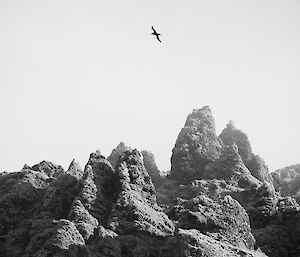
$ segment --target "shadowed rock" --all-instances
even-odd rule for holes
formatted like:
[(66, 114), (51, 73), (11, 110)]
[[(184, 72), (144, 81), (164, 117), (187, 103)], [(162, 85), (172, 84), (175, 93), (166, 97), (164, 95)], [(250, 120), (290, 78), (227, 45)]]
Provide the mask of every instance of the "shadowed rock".
[(167, 216), (157, 204), (156, 201), (155, 189), (151, 181), (151, 179), (143, 164), (141, 152), (135, 150), (127, 151), (121, 154), (117, 168), (117, 174), (119, 178), (119, 194), (116, 202), (113, 207), (109, 225), (111, 229), (119, 234), (128, 234), (136, 232), (145, 232), (153, 235), (162, 236), (171, 235), (174, 230), (174, 226)]
[(250, 172), (244, 164), (238, 152), (238, 148), (234, 142), (232, 146), (223, 146), (222, 153), (219, 159), (214, 162), (207, 165), (204, 169), (203, 175), (203, 179), (223, 179), (228, 183), (232, 185), (238, 186), (242, 188), (245, 188), (253, 186), (257, 186), (261, 184), (259, 180), (252, 176)]
[(81, 190), (77, 199), (81, 201), (86, 210), (94, 217), (98, 220), (99, 224), (106, 225), (107, 220), (110, 214), (114, 199), (116, 197), (115, 186), (117, 177), (110, 163), (98, 152), (96, 152), (91, 154), (88, 162), (85, 169)]

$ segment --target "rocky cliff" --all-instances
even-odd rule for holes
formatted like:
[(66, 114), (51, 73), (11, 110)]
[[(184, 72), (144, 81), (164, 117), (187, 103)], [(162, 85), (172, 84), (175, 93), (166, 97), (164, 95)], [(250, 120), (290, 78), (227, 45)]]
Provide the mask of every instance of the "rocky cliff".
[(49, 256), (60, 257), (64, 256), (81, 257), (142, 257), (238, 256), (252, 256), (291, 257), (300, 255), (300, 207), (292, 197), (282, 196), (276, 189), (279, 182), (274, 186), (266, 165), (261, 158), (253, 153), (249, 140), (245, 133), (235, 128), (232, 122), (217, 137), (212, 113), (208, 106), (190, 113), (183, 128), (179, 134), (172, 153), (170, 174), (165, 178), (161, 177), (153, 155), (150, 151), (139, 151), (120, 142), (107, 159), (98, 151), (92, 153), (83, 170), (74, 159), (66, 171), (60, 166), (47, 161), (41, 162), (31, 167), (27, 165), (19, 172), (0, 174), (0, 257), (44, 257)]
[(292, 196), (296, 199), (299, 204), (300, 202), (300, 164), (295, 164), (297, 165), (291, 165), (277, 170), (271, 173), (274, 185), (277, 191), (281, 193), (282, 195), (287, 196)]

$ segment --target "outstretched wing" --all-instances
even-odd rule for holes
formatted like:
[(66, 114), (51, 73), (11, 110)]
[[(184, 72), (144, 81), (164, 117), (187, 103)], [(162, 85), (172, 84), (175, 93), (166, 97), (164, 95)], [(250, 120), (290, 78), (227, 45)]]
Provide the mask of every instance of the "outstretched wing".
[(156, 39), (157, 38), (160, 43), (161, 41), (158, 35), (156, 35)]
[(154, 33), (157, 33), (153, 27), (154, 26), (151, 27)]

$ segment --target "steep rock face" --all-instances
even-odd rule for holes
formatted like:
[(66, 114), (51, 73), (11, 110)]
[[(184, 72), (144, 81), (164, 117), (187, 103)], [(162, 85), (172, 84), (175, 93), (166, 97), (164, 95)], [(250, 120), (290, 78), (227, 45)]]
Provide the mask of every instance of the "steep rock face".
[(238, 152), (247, 168), (249, 169), (252, 175), (262, 182), (267, 182), (271, 183), (271, 178), (269, 174), (268, 167), (260, 156), (253, 154), (250, 142), (247, 135), (243, 132), (235, 127), (232, 121), (230, 121), (225, 129), (220, 133), (219, 137), (225, 145), (230, 146), (236, 144), (238, 148)]
[(76, 159), (73, 159), (69, 166), (68, 171), (67, 169), (66, 174), (69, 174), (76, 177), (76, 178), (81, 179), (83, 175), (84, 172), (83, 171), (79, 163), (74, 160)]
[(143, 161), (145, 168), (150, 176), (153, 183), (155, 187), (158, 187), (162, 182), (162, 177), (160, 176), (160, 172), (155, 162), (154, 154), (151, 152), (146, 150), (142, 150), (144, 151), (141, 151), (143, 157)]
[(7, 174), (0, 177), (0, 256), (21, 256), (30, 238), (28, 234), (30, 227), (30, 217), (32, 217), (36, 209), (40, 208), (40, 203), (49, 184), (47, 181), (48, 177), (44, 172), (37, 172), (29, 169), (25, 169), (19, 172)]
[(248, 212), (250, 217), (251, 217), (251, 225), (256, 228), (269, 225), (272, 216), (275, 215), (276, 211), (276, 206), (278, 202), (279, 198), (275, 191), (274, 187), (270, 184), (269, 183), (265, 183), (256, 190), (252, 199), (248, 199), (249, 201), (244, 204), (244, 205)]
[(223, 146), (222, 153), (219, 159), (214, 162), (209, 164), (205, 167), (203, 175), (203, 179), (224, 179), (228, 183), (232, 185), (242, 187), (240, 188), (245, 188), (253, 186), (257, 186), (261, 184), (260, 181), (253, 177), (250, 172), (244, 164), (238, 152), (238, 148), (234, 142), (232, 146)]
[[(62, 220), (67, 218), (71, 206), (74, 199), (78, 193), (81, 185), (80, 180), (82, 171), (79, 165), (73, 160), (67, 171), (50, 180), (51, 181), (45, 192), (44, 196), (41, 200), (39, 208), (37, 208), (31, 218), (30, 223), (31, 224), (29, 232), (30, 239), (25, 250), (23, 257), (38, 256), (46, 256), (52, 251), (54, 256), (54, 252), (61, 251), (56, 247), (49, 245), (49, 241), (51, 238), (55, 238), (55, 234), (60, 222), (57, 223), (55, 220)], [(72, 240), (73, 235), (72, 234), (65, 233), (66, 238), (61, 237), (61, 240), (67, 241)], [(72, 222), (71, 227), (75, 226)]]
[(82, 183), (82, 187), (77, 199), (79, 200), (92, 216), (96, 218), (101, 225), (106, 225), (107, 220), (109, 216), (115, 196), (116, 196), (115, 187), (117, 181), (117, 177), (110, 163), (98, 152), (96, 152), (91, 154), (88, 162), (85, 168), (85, 171)]
[(247, 167), (250, 171), (252, 175), (262, 182), (267, 182), (272, 184), (273, 183), (270, 173), (269, 175), (269, 170), (267, 165), (263, 159), (258, 155), (252, 154), (252, 156), (251, 160), (250, 160), (245, 163)]
[(180, 132), (176, 141), (175, 146), (172, 151), (171, 164), (171, 171), (170, 176), (183, 182), (187, 182), (196, 178), (201, 178), (203, 169), (203, 167), (209, 163), (214, 161), (219, 158), (221, 151), (221, 143), (217, 136), (216, 136), (214, 119), (211, 111), (209, 107), (206, 106), (201, 109), (195, 110), (190, 114), (188, 116), (184, 127)]
[(222, 141), (225, 145), (231, 145), (234, 143), (238, 146), (238, 150), (241, 157), (242, 157), (243, 161), (247, 161), (251, 159), (252, 157), (252, 149), (248, 138), (246, 134), (240, 130), (235, 127), (232, 121), (230, 121), (227, 125), (227, 127), (223, 130), (219, 136)]
[(40, 216), (47, 217), (57, 219), (67, 218), (68, 212), (70, 208), (74, 198), (77, 194), (79, 190), (80, 185), (79, 180), (75, 177), (69, 174), (61, 174), (56, 179), (52, 181), (48, 187), (42, 200), (42, 205), (40, 209)]
[(113, 207), (109, 221), (109, 227), (118, 234), (129, 234), (136, 231), (141, 232), (146, 232), (152, 235), (164, 236), (173, 234), (174, 226), (167, 216), (157, 204), (156, 201), (155, 189), (151, 181), (151, 179), (143, 164), (141, 152), (135, 150), (127, 151), (121, 154), (117, 168), (117, 172), (119, 179), (119, 194), (116, 202)]

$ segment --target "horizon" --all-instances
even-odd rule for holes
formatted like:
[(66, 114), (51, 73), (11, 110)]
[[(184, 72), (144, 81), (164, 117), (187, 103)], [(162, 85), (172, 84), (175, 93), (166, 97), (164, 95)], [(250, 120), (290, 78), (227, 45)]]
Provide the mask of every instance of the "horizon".
[[(188, 4), (178, 0), (171, 1), (130, 1), (126, 3), (121, 1), (53, 1), (49, 2), (33, 0), (27, 3), (20, 0), (0, 2), (0, 32), (3, 38), (0, 43), (0, 115), (1, 119), (0, 134), (0, 171), (20, 171), (25, 163), (31, 166), (45, 159), (60, 165), (66, 170), (74, 157), (84, 168), (90, 153), (99, 149), (107, 157), (120, 142), (139, 150), (151, 150), (161, 171), (169, 170), (172, 149), (189, 113), (206, 105), (211, 107), (218, 136), (231, 119), (237, 128), (247, 134), (253, 151), (264, 159), (271, 172), (283, 167), (299, 163), (300, 137), (299, 101), (300, 89), (300, 2), (292, 0), (282, 1), (257, 0), (247, 3), (233, 0), (225, 2), (218, 0), (211, 2), (191, 0)], [(160, 34), (161, 44), (152, 34), (151, 25)]]

